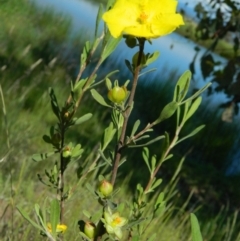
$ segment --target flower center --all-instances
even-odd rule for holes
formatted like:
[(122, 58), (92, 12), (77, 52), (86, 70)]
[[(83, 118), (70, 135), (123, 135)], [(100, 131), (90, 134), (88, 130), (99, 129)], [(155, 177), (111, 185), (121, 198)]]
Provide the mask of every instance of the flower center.
[(138, 20), (140, 20), (138, 21), (142, 24), (146, 23), (149, 16), (149, 15), (144, 12), (141, 12), (141, 13)]
[(113, 220), (112, 225), (115, 226), (116, 226), (121, 223), (122, 220), (121, 217), (117, 217)]

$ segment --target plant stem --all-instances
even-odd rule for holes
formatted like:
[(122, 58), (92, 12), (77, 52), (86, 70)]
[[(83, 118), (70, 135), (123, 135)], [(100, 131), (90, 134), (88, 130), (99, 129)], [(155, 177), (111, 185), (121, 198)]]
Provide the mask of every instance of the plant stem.
[(64, 197), (63, 199), (64, 193), (64, 178), (65, 162), (65, 158), (63, 156), (62, 151), (64, 147), (65, 138), (64, 140), (65, 132), (65, 126), (63, 121), (61, 124), (60, 122), (61, 130), (61, 140), (60, 151), (61, 149), (60, 156), (60, 166), (59, 181), (59, 185), (58, 192), (60, 192), (59, 197), (60, 195), (60, 223), (63, 224), (64, 210)]
[(138, 38), (139, 46), (139, 53), (137, 62), (137, 66), (134, 70), (133, 77), (133, 82), (132, 87), (127, 105), (127, 107), (124, 113), (123, 112), (124, 120), (121, 133), (120, 138), (116, 147), (115, 152), (114, 163), (112, 171), (112, 175), (111, 182), (113, 186), (115, 183), (116, 178), (120, 160), (121, 158), (121, 151), (124, 144), (125, 137), (126, 133), (127, 126), (129, 118), (132, 108), (134, 98), (138, 80), (139, 74), (141, 70), (141, 62), (143, 55), (144, 48), (145, 38)]
[(183, 123), (178, 127), (177, 128), (175, 134), (175, 135), (172, 141), (165, 152), (162, 156), (159, 163), (155, 169), (149, 180), (149, 181), (144, 191), (144, 193), (149, 192), (147, 191), (151, 188), (152, 184), (153, 181), (161, 166), (164, 161), (172, 149), (175, 145), (178, 139), (179, 135), (180, 132), (182, 128), (184, 123)]

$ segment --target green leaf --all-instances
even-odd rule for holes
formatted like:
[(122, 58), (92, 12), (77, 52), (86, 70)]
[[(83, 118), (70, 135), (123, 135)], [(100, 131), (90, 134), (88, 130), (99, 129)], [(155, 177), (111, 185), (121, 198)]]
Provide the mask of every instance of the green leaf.
[(76, 157), (80, 157), (84, 150), (85, 149), (81, 149), (81, 145), (79, 144), (77, 144), (73, 149), (71, 152), (71, 157), (74, 157), (72, 158)]
[(82, 123), (87, 121), (88, 120), (93, 116), (91, 115), (93, 114), (89, 113), (87, 114), (86, 114), (79, 118), (74, 118), (72, 121), (72, 125), (78, 125)]
[(59, 201), (57, 199), (53, 199), (51, 202), (50, 216), (50, 220), (52, 231), (53, 238), (54, 237), (56, 237), (56, 229), (58, 224), (60, 220), (60, 208)]
[(112, 7), (115, 2), (115, 0), (108, 0), (106, 7), (106, 10), (108, 10)]
[(151, 166), (152, 168), (150, 169), (154, 170), (156, 166), (156, 156), (152, 156), (151, 161)]
[(103, 13), (104, 9), (103, 11), (103, 5), (100, 3), (97, 15), (95, 26), (95, 38), (97, 38), (97, 35), (99, 24), (101, 20)]
[(140, 124), (140, 120), (137, 120), (134, 124), (130, 137), (134, 136), (134, 135), (136, 132)]
[(187, 113), (184, 119), (184, 122), (186, 122), (196, 111), (200, 105), (202, 100), (202, 98), (200, 95), (192, 104), (190, 107), (190, 108)]
[(83, 214), (89, 219), (91, 219), (91, 215), (87, 210), (83, 210)]
[(146, 220), (148, 219), (146, 218), (141, 218), (135, 221), (130, 221), (127, 225), (123, 226), (124, 231), (126, 229), (132, 228), (130, 227), (135, 226), (141, 223)]
[(144, 147), (142, 154), (144, 160), (148, 168), (150, 173), (152, 172), (152, 170), (149, 163), (149, 149), (146, 147)]
[(110, 90), (112, 89), (112, 83), (110, 79), (108, 78), (106, 78), (105, 83), (106, 81), (106, 85), (109, 91)]
[(84, 46), (83, 51), (81, 55), (80, 68), (81, 70), (81, 66), (83, 66), (85, 64), (89, 54), (91, 47), (90, 43), (91, 42), (87, 41)]
[(192, 241), (203, 241), (201, 233), (200, 228), (197, 217), (192, 213), (190, 214), (191, 226)]
[(151, 136), (149, 135), (144, 135), (140, 137), (136, 139), (135, 138), (135, 142), (139, 141), (143, 139), (149, 138)]
[(57, 99), (55, 95), (54, 90), (51, 88), (49, 88), (49, 93), (51, 100), (51, 104), (53, 113), (57, 116), (58, 120), (60, 117), (60, 110), (58, 104)]
[(131, 64), (129, 60), (125, 59), (125, 63), (130, 72), (133, 73), (132, 65)]
[(205, 125), (202, 125), (200, 126), (195, 129), (188, 135), (180, 139), (176, 142), (176, 145), (183, 141), (184, 140), (191, 137), (195, 135), (205, 127)]
[(120, 38), (116, 38), (110, 37), (107, 42), (107, 43), (104, 48), (101, 58), (102, 58), (102, 62), (114, 51), (120, 42), (122, 38), (122, 36), (118, 37)]
[(166, 137), (164, 136), (159, 136), (155, 138), (148, 142), (144, 144), (138, 145), (130, 145), (127, 147), (131, 148), (140, 147), (144, 147), (158, 141)]
[(165, 106), (160, 114), (160, 115), (157, 120), (154, 121), (154, 124), (157, 124), (163, 121), (164, 120), (169, 118), (174, 114), (178, 107), (178, 103), (175, 101), (173, 101), (169, 103)]
[(191, 72), (188, 69), (187, 71), (183, 73), (181, 77), (179, 79), (175, 87), (174, 93), (174, 97), (173, 100), (177, 102), (181, 102), (185, 97), (188, 91), (190, 85), (190, 81), (192, 76)]
[(159, 192), (161, 193), (159, 194), (155, 204), (154, 207), (154, 209), (158, 209), (159, 205), (164, 201), (164, 193), (163, 192)]
[(146, 65), (148, 65), (152, 63), (156, 60), (157, 60), (158, 56), (159, 58), (160, 52), (159, 51), (155, 51), (155, 52), (151, 54), (147, 54), (146, 57)]
[(35, 204), (34, 208), (35, 206), (35, 212), (42, 226), (44, 227), (46, 223), (46, 220), (44, 220), (44, 217), (39, 205), (40, 204)]
[(91, 220), (95, 223), (99, 222), (100, 218), (101, 220), (102, 214), (102, 210), (101, 209), (95, 212), (94, 213), (91, 218)]
[(140, 75), (139, 73), (139, 77), (151, 72), (153, 72), (157, 70), (157, 68), (153, 68), (148, 70), (144, 72), (143, 71)]
[(116, 132), (116, 128), (114, 128), (114, 126), (112, 122), (111, 122), (109, 126), (109, 127), (106, 128), (104, 132), (102, 147), (102, 151), (103, 150), (106, 148), (113, 138)]
[(139, 241), (139, 236), (133, 236), (131, 239), (131, 241)]
[(36, 154), (32, 155), (32, 160), (37, 162), (40, 161), (44, 160), (51, 156), (55, 154), (57, 152), (50, 152), (48, 153), (44, 153)]
[(104, 106), (111, 107), (111, 106), (107, 104), (102, 96), (94, 89), (92, 89), (91, 92), (92, 95), (95, 100), (100, 104)]
[(155, 233), (154, 233), (150, 236), (149, 240), (148, 238), (147, 241), (154, 241), (156, 238), (157, 234)]
[(151, 189), (153, 189), (153, 190), (157, 187), (162, 183), (162, 179), (157, 179), (152, 186)]
[(206, 84), (203, 88), (202, 88), (196, 92), (190, 97), (182, 102), (180, 103), (183, 104), (187, 102), (196, 98), (202, 93), (210, 86), (213, 84), (211, 83)]
[(84, 78), (86, 79), (82, 79), (75, 83), (74, 88), (73, 86), (73, 91), (75, 91), (79, 89), (82, 89), (86, 82), (88, 78)]
[(44, 228), (43, 230), (42, 226), (39, 225), (30, 218), (26, 212), (19, 207), (18, 206), (16, 207), (17, 209), (23, 217), (25, 219), (36, 228), (44, 232)]
[(43, 135), (43, 137), (42, 137), (45, 142), (51, 144), (52, 142), (51, 138), (47, 135)]
[(110, 162), (105, 156), (104, 153), (100, 150), (98, 150), (98, 152), (103, 159), (108, 165), (112, 166), (111, 160)]

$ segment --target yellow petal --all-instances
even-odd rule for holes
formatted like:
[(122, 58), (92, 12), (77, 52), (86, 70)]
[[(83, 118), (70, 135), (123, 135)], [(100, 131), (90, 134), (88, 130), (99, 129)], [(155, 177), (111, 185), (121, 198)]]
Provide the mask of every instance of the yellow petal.
[(175, 30), (179, 26), (184, 24), (181, 14), (176, 14), (177, 0), (117, 0), (115, 4), (112, 9), (107, 12), (103, 15), (103, 19), (108, 26), (109, 30), (113, 37), (118, 37), (123, 33), (139, 37), (154, 38), (168, 34)]

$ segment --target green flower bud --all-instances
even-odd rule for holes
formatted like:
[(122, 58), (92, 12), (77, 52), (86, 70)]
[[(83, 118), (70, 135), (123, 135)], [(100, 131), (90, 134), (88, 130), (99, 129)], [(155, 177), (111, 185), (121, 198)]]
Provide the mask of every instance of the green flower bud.
[(84, 232), (87, 237), (91, 239), (93, 239), (96, 235), (96, 227), (94, 223), (90, 222), (86, 222), (84, 226)]
[(109, 100), (113, 102), (118, 104), (125, 100), (125, 99), (127, 96), (127, 90), (125, 86), (119, 87), (120, 86), (116, 86), (114, 87), (112, 88), (114, 89), (109, 90), (108, 95)]
[(71, 155), (71, 148), (67, 146), (67, 147), (64, 148), (62, 154), (63, 157), (66, 158), (70, 157)]
[(106, 197), (110, 196), (113, 190), (113, 185), (107, 181), (105, 180), (101, 181), (101, 182), (99, 186), (99, 192), (105, 197)]
[(71, 116), (71, 113), (68, 111), (66, 111), (63, 116), (64, 120), (66, 121), (70, 120)]

